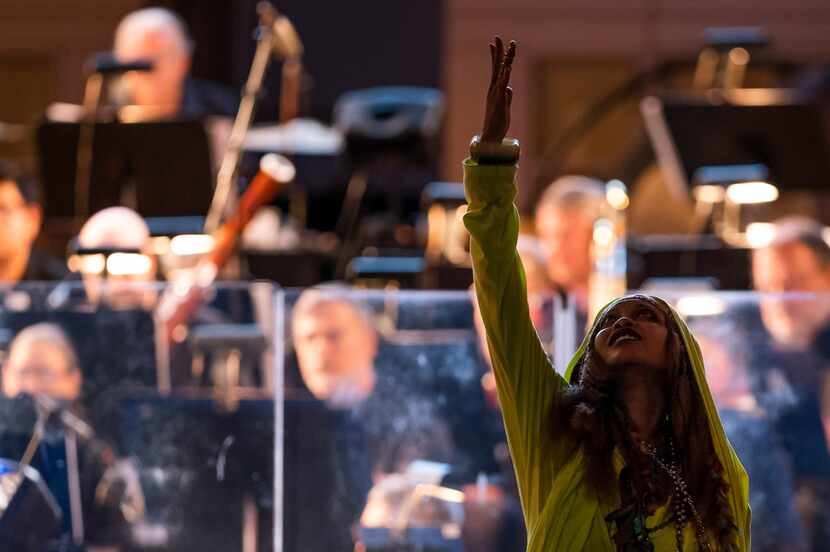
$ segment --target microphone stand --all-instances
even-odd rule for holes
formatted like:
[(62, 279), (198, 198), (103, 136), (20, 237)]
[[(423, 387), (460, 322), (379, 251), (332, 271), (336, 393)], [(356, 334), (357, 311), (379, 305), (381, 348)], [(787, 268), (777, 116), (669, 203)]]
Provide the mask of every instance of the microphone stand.
[(64, 437), (64, 443), (66, 455), (66, 467), (72, 537), (73, 543), (79, 546), (83, 544), (84, 536), (84, 530), (77, 442), (77, 434), (89, 438), (92, 434), (92, 430), (86, 423), (67, 411), (63, 410), (60, 404), (53, 398), (43, 395), (33, 395), (37, 414), (37, 419), (34, 427), (32, 436), (19, 463), (21, 474), (25, 467), (30, 466), (36, 452), (42, 441), (49, 418), (53, 415), (57, 415), (61, 423), (67, 431)]
[(105, 78), (102, 73), (97, 71), (89, 74), (86, 81), (83, 105), (83, 114), (79, 124), (79, 131), (76, 154), (75, 191), (75, 218), (84, 219), (89, 215), (90, 203), (91, 174), (93, 155), (93, 147), (96, 122), (101, 101)]
[(98, 54), (86, 62), (88, 76), (86, 81), (82, 109), (82, 116), (79, 122), (79, 132), (76, 153), (75, 190), (75, 217), (85, 219), (89, 214), (90, 207), (91, 181), (95, 129), (104, 93), (104, 89), (109, 76), (121, 74), (130, 71), (150, 71), (154, 67), (151, 60), (136, 60), (131, 62), (121, 63), (110, 54)]

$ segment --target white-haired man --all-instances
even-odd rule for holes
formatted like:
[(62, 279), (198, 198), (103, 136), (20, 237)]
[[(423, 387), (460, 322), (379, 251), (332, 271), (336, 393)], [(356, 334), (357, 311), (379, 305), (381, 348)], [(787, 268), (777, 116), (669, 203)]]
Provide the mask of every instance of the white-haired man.
[(124, 99), (127, 103), (152, 108), (152, 119), (165, 119), (178, 117), (199, 118), (210, 116), (234, 116), (239, 101), (233, 93), (216, 84), (194, 79), (189, 76), (191, 66), (193, 47), (183, 20), (173, 12), (163, 8), (152, 7), (134, 11), (123, 18), (117, 27), (114, 40), (114, 54), (121, 63), (144, 59), (153, 63), (153, 70), (146, 72), (128, 72), (122, 79)]
[(139, 214), (125, 207), (110, 207), (97, 212), (83, 225), (77, 240), (78, 261), (73, 268), (80, 272), (87, 298), (93, 304), (104, 302), (115, 308), (151, 308), (156, 297), (147, 284), (155, 281), (157, 269), (156, 258), (148, 249), (150, 234), (147, 224)]
[(590, 250), (593, 232), (593, 225), (600, 213), (605, 197), (605, 188), (601, 181), (582, 176), (563, 176), (550, 184), (541, 197), (535, 211), (535, 227), (537, 236), (547, 256), (547, 270), (549, 278), (559, 290), (573, 297), (580, 312), (587, 311), (589, 281), (591, 272)]

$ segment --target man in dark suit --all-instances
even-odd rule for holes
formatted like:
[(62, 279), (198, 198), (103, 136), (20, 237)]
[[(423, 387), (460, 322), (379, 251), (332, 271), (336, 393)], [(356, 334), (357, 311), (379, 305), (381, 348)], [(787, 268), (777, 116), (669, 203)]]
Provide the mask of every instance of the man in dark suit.
[[(118, 459), (112, 447), (105, 441), (94, 435), (94, 430), (85, 422), (80, 399), (83, 378), (73, 346), (69, 339), (56, 324), (38, 323), (21, 330), (11, 344), (2, 368), (2, 423), (0, 427), (0, 456), (16, 459), (21, 458), (31, 435), (33, 424), (25, 421), (30, 404), (24, 396), (33, 397), (55, 411), (42, 413), (45, 430), (41, 441), (32, 458), (32, 466), (38, 470), (62, 511), (63, 524), (55, 543), (48, 550), (75, 551), (80, 544), (123, 545), (129, 540), (129, 526), (143, 515), (144, 502), (136, 472), (129, 461)], [(72, 466), (77, 468), (77, 487), (73, 487)]]

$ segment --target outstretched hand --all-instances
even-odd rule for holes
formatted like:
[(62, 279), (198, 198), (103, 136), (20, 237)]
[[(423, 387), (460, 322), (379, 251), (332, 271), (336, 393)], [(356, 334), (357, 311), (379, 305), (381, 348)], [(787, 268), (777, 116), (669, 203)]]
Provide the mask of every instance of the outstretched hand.
[(516, 50), (516, 41), (510, 42), (506, 52), (501, 38), (496, 36), (493, 43), (489, 44), (492, 61), (492, 71), (490, 83), (487, 95), (486, 106), (481, 141), (500, 143), (506, 135), (510, 124), (510, 109), (513, 93), (512, 89), (509, 85), (510, 73)]

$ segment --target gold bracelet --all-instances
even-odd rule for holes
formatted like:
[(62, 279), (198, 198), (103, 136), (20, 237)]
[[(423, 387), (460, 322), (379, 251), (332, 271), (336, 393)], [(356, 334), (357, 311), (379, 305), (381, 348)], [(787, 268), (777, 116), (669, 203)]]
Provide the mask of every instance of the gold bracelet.
[(504, 138), (501, 143), (487, 142), (482, 142), (480, 135), (473, 136), (470, 146), (470, 158), (481, 164), (514, 164), (518, 161), (520, 153), (520, 145), (518, 140), (514, 138)]

